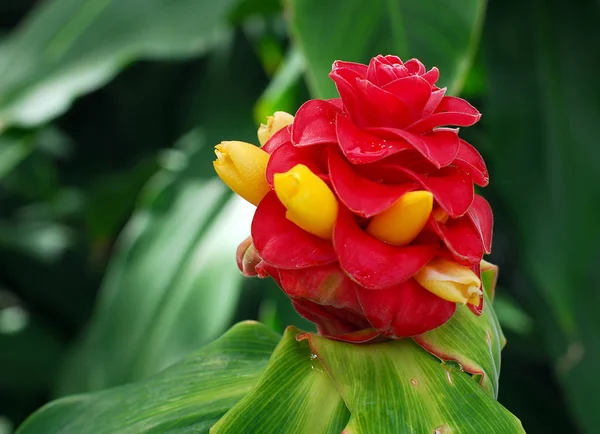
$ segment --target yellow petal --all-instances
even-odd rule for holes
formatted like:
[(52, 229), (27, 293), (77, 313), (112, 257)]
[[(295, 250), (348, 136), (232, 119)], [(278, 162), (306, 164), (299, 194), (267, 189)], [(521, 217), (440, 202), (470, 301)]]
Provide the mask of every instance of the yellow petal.
[(433, 207), (433, 197), (431, 193), (427, 191), (412, 191), (404, 194), (388, 209), (377, 215), (373, 218), (367, 227), (366, 232), (382, 241), (398, 246), (402, 246), (408, 244), (416, 238), (426, 224)]
[(270, 188), (266, 180), (266, 168), (270, 155), (258, 147), (248, 143), (237, 141), (224, 141), (215, 147), (215, 153), (217, 158), (213, 163), (214, 168), (218, 175), (226, 185), (230, 187), (233, 191), (251, 203), (257, 205), (267, 193)]
[(471, 269), (444, 258), (436, 258), (431, 261), (414, 276), (415, 280), (426, 289), (444, 299), (456, 303), (479, 305), (480, 299), (482, 295), (481, 282), (479, 278)]
[(263, 145), (269, 140), (271, 136), (281, 129), (291, 124), (294, 120), (294, 116), (286, 112), (280, 111), (276, 111), (273, 116), (267, 116), (267, 125), (261, 124), (257, 133), (260, 144)]
[(299, 164), (287, 172), (274, 175), (274, 189), (278, 197), (287, 210), (285, 217), (304, 230), (324, 239), (331, 239), (334, 225), (337, 217), (338, 207), (337, 199), (326, 183), (313, 173), (306, 166)]

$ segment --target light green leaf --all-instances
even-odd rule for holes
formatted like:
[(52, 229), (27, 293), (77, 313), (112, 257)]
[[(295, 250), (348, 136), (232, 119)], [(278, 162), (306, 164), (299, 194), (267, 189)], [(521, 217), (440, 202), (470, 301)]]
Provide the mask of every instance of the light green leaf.
[(333, 341), (314, 335), (309, 335), (311, 346), (336, 385), (352, 416), (343, 432), (347, 434), (411, 433), (466, 434), (496, 433), (501, 434), (524, 433), (520, 421), (488, 394), (464, 372), (441, 363), (409, 339), (370, 345), (358, 345)]
[(505, 339), (487, 294), (484, 294), (484, 307), (481, 316), (476, 315), (466, 306), (457, 305), (457, 310), (450, 320), (443, 325), (429, 332), (414, 338), (417, 343), (444, 361), (455, 361), (466, 371), (476, 376), (475, 378), (480, 380), (482, 387), (495, 398), (497, 398), (501, 359), (501, 350), (505, 343)]
[(71, 396), (52, 402), (36, 412), (18, 429), (18, 434), (83, 434), (100, 434), (190, 432), (205, 433), (225, 412), (250, 391), (256, 383), (280, 337), (260, 324), (247, 322), (236, 325), (219, 339), (166, 370), (144, 381), (94, 393)]
[(48, 0), (40, 4), (0, 48), (3, 54), (0, 61), (0, 129), (9, 125), (33, 126), (44, 122), (64, 112), (74, 98), (98, 88), (109, 80), (126, 65), (139, 58), (175, 58), (202, 53), (222, 35), (227, 13), (237, 4), (237, 0), (221, 0), (217, 2), (207, 2), (192, 0)]
[(304, 71), (304, 62), (300, 53), (295, 49), (291, 49), (288, 53), (284, 61), (279, 67), (274, 77), (265, 91), (257, 102), (254, 110), (256, 119), (258, 123), (265, 123), (266, 116), (272, 116), (275, 111), (284, 111), (294, 114), (299, 107), (299, 103), (298, 98), (300, 91), (302, 75)]
[(449, 92), (453, 94), (459, 93), (470, 67), (477, 46), (486, 4), (486, 0), (466, 0), (458, 2), (439, 0), (372, 0), (367, 3), (362, 0), (291, 0), (291, 24), (296, 42), (306, 59), (308, 85), (314, 97), (327, 98), (336, 97), (334, 85), (328, 77), (333, 62), (338, 59), (347, 61), (368, 62), (370, 58), (378, 54), (394, 54), (406, 59), (417, 57), (429, 67), (436, 66), (441, 70), (440, 85), (449, 87)]
[(269, 364), (255, 388), (223, 417), (211, 430), (211, 434), (228, 433), (282, 433), (286, 432), (299, 434), (328, 433), (340, 433), (347, 421), (349, 415), (341, 396), (320, 362), (312, 352), (306, 341), (298, 342), (295, 337), (301, 332), (293, 327), (288, 327), (282, 340), (274, 352)]

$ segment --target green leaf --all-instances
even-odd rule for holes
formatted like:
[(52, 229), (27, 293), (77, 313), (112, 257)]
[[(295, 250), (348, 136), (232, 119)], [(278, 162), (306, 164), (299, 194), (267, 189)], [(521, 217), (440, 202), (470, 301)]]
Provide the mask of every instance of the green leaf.
[(492, 304), (498, 272), (498, 267), (483, 260), (481, 268), (481, 277), (484, 293), (484, 304), (481, 316), (476, 315), (466, 306), (457, 306), (456, 312), (450, 320), (440, 327), (429, 332), (414, 338), (417, 343), (442, 360), (458, 363), (462, 369), (474, 375), (478, 379), (485, 390), (497, 399), (498, 394), (498, 385), (500, 373), (501, 357), (501, 350), (505, 346), (506, 341)]
[(252, 389), (256, 383), (279, 339), (279, 335), (254, 322), (246, 322), (235, 326), (221, 338), (160, 373), (144, 381), (94, 393), (71, 396), (49, 403), (32, 415), (18, 430), (18, 434), (87, 433), (85, 434), (193, 432), (207, 433), (209, 428), (230, 408)]
[(441, 363), (409, 339), (370, 345), (358, 345), (333, 341), (314, 335), (309, 335), (310, 344), (341, 394), (351, 414), (350, 419), (343, 432), (349, 434), (367, 433), (371, 434), (399, 432), (413, 433), (466, 434), (496, 433), (501, 434), (524, 433), (520, 421), (504, 408), (465, 373)]
[(442, 360), (457, 362), (462, 369), (480, 378), (481, 385), (492, 397), (497, 398), (501, 359), (501, 350), (505, 343), (505, 339), (491, 304), (491, 300), (484, 293), (484, 308), (480, 316), (475, 315), (468, 307), (459, 305), (451, 319), (443, 325), (429, 332), (414, 338), (417, 343)]
[(265, 91), (257, 102), (255, 108), (255, 118), (258, 123), (265, 123), (266, 116), (272, 116), (275, 111), (283, 111), (294, 114), (300, 106), (299, 96), (301, 88), (302, 80), (301, 80), (304, 69), (303, 59), (300, 53), (295, 49), (291, 49), (288, 53), (284, 61), (277, 71), (274, 77)]
[(598, 64), (597, 30), (600, 17), (598, 3), (590, 0), (574, 3), (509, 0), (501, 3), (491, 2), (485, 33), (485, 56), (489, 87), (485, 115), (485, 123), (491, 144), (490, 172), (496, 174), (490, 186), (499, 199), (497, 209), (504, 206), (506, 233), (512, 236), (517, 271), (511, 281), (521, 301), (526, 301), (553, 364), (555, 375), (563, 387), (570, 410), (584, 432), (595, 433), (600, 425), (600, 413), (595, 400), (600, 390), (598, 337), (600, 333), (598, 264), (600, 231), (597, 206), (600, 201), (600, 154), (598, 146), (600, 126), (596, 116), (600, 111), (600, 82), (597, 78)]
[(349, 415), (345, 405), (335, 386), (321, 364), (305, 341), (299, 342), (295, 339), (300, 330), (290, 326), (286, 331), (282, 340), (274, 352), (267, 367), (255, 388), (223, 417), (211, 430), (211, 434), (228, 433), (276, 433), (283, 432), (312, 434), (317, 433), (340, 433), (348, 419)]
[(441, 72), (440, 84), (448, 87), (451, 94), (459, 93), (470, 67), (477, 45), (484, 15), (486, 0), (467, 0), (459, 2), (436, 0), (409, 1), (405, 0), (372, 0), (368, 4), (361, 0), (291, 0), (291, 24), (296, 42), (306, 59), (308, 84), (313, 95), (320, 98), (337, 97), (333, 83), (328, 77), (333, 61), (338, 60), (365, 62), (377, 54), (396, 54), (405, 60), (416, 57), (430, 67), (437, 66)]
[(216, 2), (189, 0), (92, 0), (50, 0), (42, 3), (6, 41), (0, 48), (3, 54), (0, 61), (0, 128), (15, 124), (29, 126), (40, 124), (64, 112), (74, 98), (100, 87), (127, 65), (139, 58), (175, 58), (202, 53), (222, 35), (228, 12), (237, 4), (237, 0), (223, 0)]

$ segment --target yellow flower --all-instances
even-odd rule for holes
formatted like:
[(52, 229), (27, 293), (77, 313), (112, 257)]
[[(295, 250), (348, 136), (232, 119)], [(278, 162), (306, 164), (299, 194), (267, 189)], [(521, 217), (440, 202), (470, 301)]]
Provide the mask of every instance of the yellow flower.
[(444, 299), (456, 303), (479, 305), (482, 295), (481, 282), (478, 276), (469, 268), (443, 258), (436, 258), (431, 261), (414, 276), (415, 280), (426, 289)]
[(309, 167), (299, 164), (287, 172), (274, 175), (274, 189), (280, 201), (287, 209), (286, 218), (304, 230), (324, 239), (331, 239), (334, 225), (337, 217), (338, 203), (333, 193), (324, 181), (310, 171)]
[(248, 143), (237, 141), (224, 141), (215, 147), (215, 153), (217, 158), (213, 163), (214, 168), (218, 175), (223, 181), (227, 185), (236, 193), (254, 205), (258, 205), (262, 198), (267, 194), (270, 189), (266, 179), (266, 168), (270, 155), (258, 147)]

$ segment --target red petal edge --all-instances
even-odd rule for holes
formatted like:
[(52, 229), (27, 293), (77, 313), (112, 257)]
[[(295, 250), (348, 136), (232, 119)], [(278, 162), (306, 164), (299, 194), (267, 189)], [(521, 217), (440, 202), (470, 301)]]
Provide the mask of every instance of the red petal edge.
[(456, 304), (445, 300), (428, 291), (422, 287), (412, 278), (400, 284), (381, 290), (372, 290), (361, 288), (357, 289), (357, 294), (367, 319), (373, 326), (377, 330), (385, 336), (394, 339), (404, 338), (421, 334), (438, 327), (448, 321), (455, 311)]
[(433, 258), (440, 247), (436, 244), (417, 245), (402, 247), (398, 247), (387, 244), (368, 235), (358, 226), (353, 215), (345, 207), (340, 207), (336, 224), (334, 230), (334, 244), (341, 268), (345, 271), (352, 280), (369, 289), (381, 289), (398, 284), (409, 279)]
[(253, 219), (251, 228), (252, 238), (255, 247), (263, 261), (272, 266), (287, 269), (301, 268), (332, 263), (336, 261), (336, 256), (332, 244), (313, 235), (301, 229), (285, 217), (286, 209), (280, 202), (274, 192), (269, 192), (258, 206)]
[(371, 217), (389, 208), (394, 203), (405, 193), (417, 189), (417, 183), (391, 184), (381, 184), (364, 177), (355, 172), (349, 164), (336, 152), (331, 151), (329, 155), (329, 172), (332, 185), (342, 203), (357, 215), (364, 217)]

